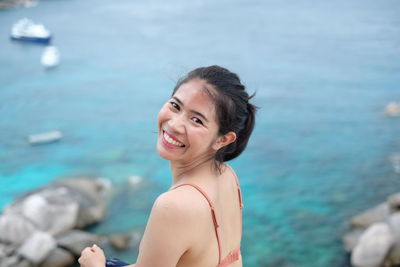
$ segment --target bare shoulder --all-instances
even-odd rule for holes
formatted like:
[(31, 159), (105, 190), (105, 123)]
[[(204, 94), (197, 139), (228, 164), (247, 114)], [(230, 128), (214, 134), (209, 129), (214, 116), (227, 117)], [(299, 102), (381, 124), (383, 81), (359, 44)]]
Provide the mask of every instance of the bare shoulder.
[(156, 200), (154, 204), (152, 212), (159, 213), (163, 214), (166, 213), (173, 218), (178, 219), (183, 219), (187, 220), (192, 219), (196, 220), (199, 213), (205, 212), (209, 212), (209, 209), (207, 201), (204, 198), (197, 190), (189, 186), (183, 186), (172, 190), (168, 191), (160, 195)]

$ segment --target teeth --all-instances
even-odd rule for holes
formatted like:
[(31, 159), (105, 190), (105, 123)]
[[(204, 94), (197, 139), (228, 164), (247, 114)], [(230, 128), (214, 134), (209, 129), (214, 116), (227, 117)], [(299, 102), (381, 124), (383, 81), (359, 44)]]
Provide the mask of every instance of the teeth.
[(173, 145), (182, 147), (185, 145), (181, 143), (174, 140), (170, 137), (168, 135), (165, 131), (163, 135), (165, 140), (169, 143)]

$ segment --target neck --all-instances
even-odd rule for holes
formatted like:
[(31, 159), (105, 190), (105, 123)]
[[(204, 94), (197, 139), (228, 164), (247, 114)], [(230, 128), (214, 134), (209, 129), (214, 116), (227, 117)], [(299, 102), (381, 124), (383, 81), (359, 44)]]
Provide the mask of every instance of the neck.
[(207, 173), (210, 175), (202, 175), (202, 177), (213, 177), (214, 167), (214, 159), (202, 159), (204, 160), (193, 161), (189, 163), (185, 163), (174, 161), (170, 161), (170, 167), (173, 175), (173, 179), (172, 184), (175, 185), (179, 183), (186, 182), (193, 182), (191, 178), (197, 177), (199, 173)]

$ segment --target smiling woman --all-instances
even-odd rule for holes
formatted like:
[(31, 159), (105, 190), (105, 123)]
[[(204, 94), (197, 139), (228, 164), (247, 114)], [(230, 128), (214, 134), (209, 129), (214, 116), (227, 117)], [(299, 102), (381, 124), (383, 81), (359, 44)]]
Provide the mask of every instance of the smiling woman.
[[(177, 84), (170, 99), (163, 105), (158, 115), (158, 133), (157, 150), (161, 157), (169, 161), (173, 177), (171, 189), (159, 196), (154, 204), (142, 239), (136, 264), (128, 266), (145, 267), (167, 267), (178, 266), (205, 267), (243, 266), (240, 251), (240, 245), (242, 234), (242, 212), (243, 204), (238, 179), (234, 172), (225, 162), (237, 157), (245, 148), (254, 127), (256, 107), (249, 102), (250, 98), (237, 75), (220, 66), (211, 66), (193, 70)], [(78, 263), (83, 267), (103, 267), (107, 264), (103, 251), (97, 245), (84, 249)], [(108, 261), (109, 266), (122, 266), (125, 264), (114, 261)]]

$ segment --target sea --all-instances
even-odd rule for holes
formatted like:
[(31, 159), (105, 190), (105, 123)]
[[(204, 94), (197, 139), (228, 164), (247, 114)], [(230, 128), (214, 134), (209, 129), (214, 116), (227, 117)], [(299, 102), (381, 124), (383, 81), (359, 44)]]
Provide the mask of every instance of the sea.
[[(387, 103), (400, 100), (400, 2), (395, 0), (346, 0), (326, 1), (304, 0), (190, 0), (134, 0), (41, 0), (32, 5), (0, 10), (0, 212), (15, 199), (26, 192), (62, 178), (93, 177), (107, 179), (113, 188), (108, 200), (108, 214), (105, 221), (87, 230), (99, 234), (136, 231), (143, 232), (153, 202), (158, 195), (168, 189), (171, 183), (169, 164), (158, 156), (156, 149), (157, 114), (162, 104), (167, 101), (176, 82), (187, 72), (197, 67), (217, 64), (237, 73), (250, 93), (257, 93), (253, 101), (259, 108), (254, 132), (244, 153), (230, 163), (239, 176), (244, 198), (242, 251), (244, 267), (295, 266), (310, 267), (349, 266), (349, 256), (343, 248), (341, 236), (349, 228), (347, 221), (349, 217), (386, 200), (389, 195), (400, 191), (400, 173), (395, 159), (400, 153), (400, 117), (387, 116), (384, 112)], [(53, 69), (45, 69), (39, 61), (45, 46), (9, 40), (12, 24), (25, 17), (45, 25), (53, 34), (52, 42), (60, 51), (60, 65)], [(28, 135), (60, 130), (64, 138), (52, 144), (31, 146), (28, 142)], [(137, 246), (123, 252), (106, 248), (107, 256), (113, 256), (134, 263), (137, 255)]]

